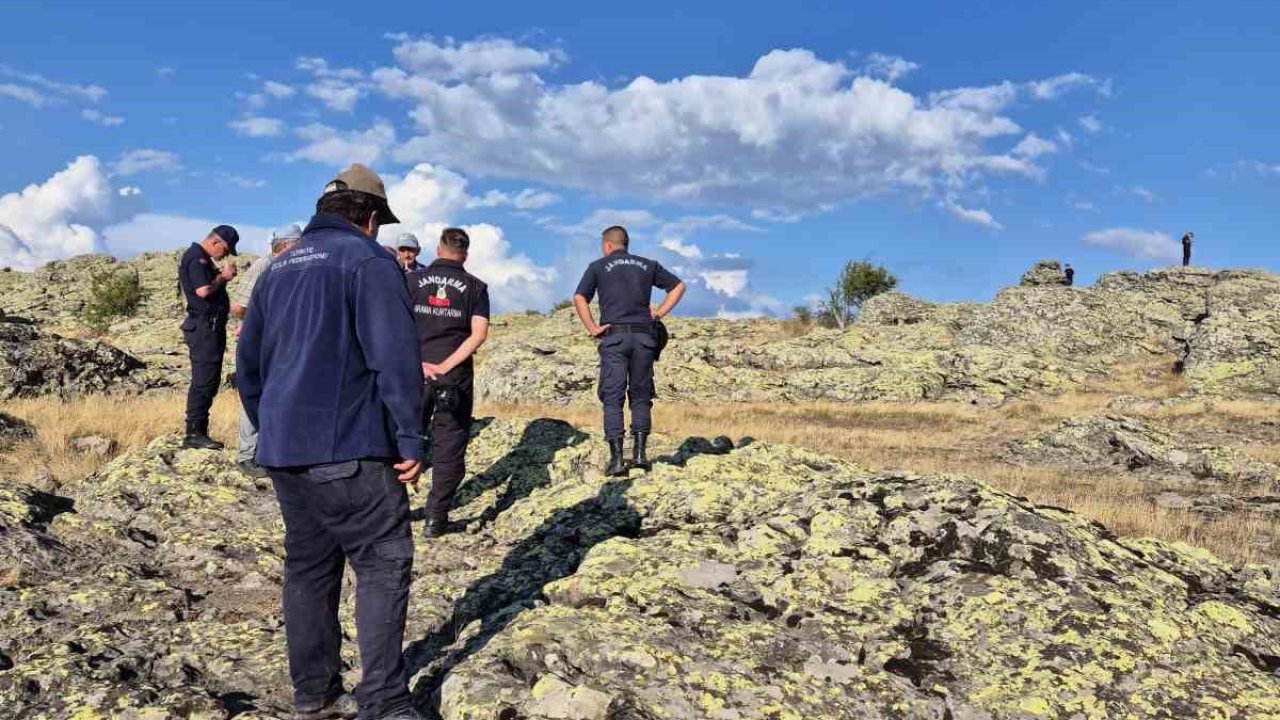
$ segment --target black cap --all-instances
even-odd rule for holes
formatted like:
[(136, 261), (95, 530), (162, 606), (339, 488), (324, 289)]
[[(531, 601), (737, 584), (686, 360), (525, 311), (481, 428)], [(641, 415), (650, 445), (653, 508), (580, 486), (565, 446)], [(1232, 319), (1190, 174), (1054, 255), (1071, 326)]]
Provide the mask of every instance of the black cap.
[(231, 255), (237, 255), (236, 247), (239, 237), (237, 230), (233, 227), (229, 225), (218, 225), (210, 233), (216, 235), (227, 244)]

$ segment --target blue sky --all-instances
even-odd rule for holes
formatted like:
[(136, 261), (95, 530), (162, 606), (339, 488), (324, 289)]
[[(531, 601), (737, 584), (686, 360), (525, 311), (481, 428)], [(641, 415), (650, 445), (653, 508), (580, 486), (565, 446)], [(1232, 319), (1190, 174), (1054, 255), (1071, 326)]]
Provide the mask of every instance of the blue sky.
[(38, 3), (6, 2), (0, 73), (0, 264), (25, 267), (94, 248), (120, 254), (184, 246), (217, 222), (234, 222), (260, 247), (268, 227), (306, 218), (323, 183), (350, 160), (366, 161), (390, 178), (406, 228), (428, 236), (445, 223), (466, 225), (477, 240), (473, 268), (492, 283), (500, 308), (545, 307), (570, 293), (602, 227), (619, 221), (632, 227), (638, 252), (658, 257), (694, 284), (687, 313), (784, 313), (827, 285), (843, 260), (869, 257), (897, 271), (905, 291), (935, 300), (987, 299), (1040, 257), (1071, 261), (1085, 282), (1108, 270), (1169, 265), (1182, 231), (1196, 231), (1198, 260), (1215, 267), (1274, 266), (1278, 256), (1269, 238), (1280, 191), (1280, 144), (1272, 127), (1280, 113), (1280, 5), (1258, 2), (954, 2), (648, 3), (624, 7), (581, 2), (487, 4), (285, 3), (139, 4)]

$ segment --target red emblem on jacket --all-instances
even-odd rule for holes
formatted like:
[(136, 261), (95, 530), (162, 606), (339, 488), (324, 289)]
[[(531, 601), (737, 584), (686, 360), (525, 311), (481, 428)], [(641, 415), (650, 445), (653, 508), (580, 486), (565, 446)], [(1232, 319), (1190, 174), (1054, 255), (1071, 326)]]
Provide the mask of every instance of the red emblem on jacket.
[(451, 302), (447, 296), (444, 285), (439, 285), (436, 294), (433, 296), (428, 298), (428, 305), (435, 307), (447, 307), (451, 306)]

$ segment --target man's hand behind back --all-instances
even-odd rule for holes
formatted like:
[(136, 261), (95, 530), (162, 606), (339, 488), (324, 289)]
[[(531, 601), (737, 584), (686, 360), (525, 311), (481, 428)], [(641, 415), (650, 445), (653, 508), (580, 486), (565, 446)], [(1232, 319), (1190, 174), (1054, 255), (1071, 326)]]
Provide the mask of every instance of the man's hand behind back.
[(416, 482), (421, 472), (421, 462), (418, 460), (404, 460), (392, 466), (400, 472), (398, 479), (403, 483), (407, 484)]

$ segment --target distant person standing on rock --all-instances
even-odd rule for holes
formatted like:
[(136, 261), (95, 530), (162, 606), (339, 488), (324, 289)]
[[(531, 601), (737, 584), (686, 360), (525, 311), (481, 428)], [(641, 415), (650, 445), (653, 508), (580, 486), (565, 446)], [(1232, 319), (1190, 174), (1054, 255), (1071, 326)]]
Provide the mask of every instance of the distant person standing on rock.
[(186, 404), (186, 423), (183, 447), (220, 450), (224, 445), (211, 439), (208, 433), (210, 409), (222, 378), (222, 364), (226, 346), (226, 329), (229, 312), (229, 298), (225, 287), (236, 277), (237, 267), (229, 262), (219, 268), (214, 261), (235, 255), (239, 237), (235, 227), (219, 224), (202, 241), (191, 245), (181, 258), (179, 269), (179, 285), (186, 302), (186, 316), (181, 326), (191, 365), (191, 375)]
[[(602, 257), (589, 265), (578, 286), (573, 301), (578, 317), (590, 335), (599, 341), (600, 368), (598, 394), (603, 406), (603, 426), (610, 453), (606, 474), (613, 476), (625, 475), (623, 398), (630, 404), (633, 442), (633, 466), (648, 469), (647, 440), (652, 427), (651, 412), (654, 389), (654, 363), (660, 351), (658, 334), (666, 332), (658, 322), (673, 310), (685, 294), (686, 285), (656, 261), (629, 253), (629, 235), (622, 226), (611, 226), (602, 233)], [(650, 308), (651, 292), (655, 286), (668, 292), (657, 311)], [(599, 292), (600, 324), (593, 317), (589, 302)]]
[(1192, 232), (1188, 231), (1181, 239), (1182, 253), (1182, 266), (1185, 267), (1189, 266), (1191, 259), (1194, 236)]
[(439, 537), (448, 531), (449, 515), (457, 488), (465, 474), (465, 456), (470, 437), (474, 397), (474, 354), (488, 338), (490, 303), (486, 284), (464, 270), (471, 242), (466, 232), (458, 228), (447, 228), (441, 233), (435, 262), (408, 274), (408, 281), (418, 335), (424, 380), (423, 429), (431, 434), (431, 486), (426, 506), (424, 533), (427, 537)]
[(1075, 271), (1069, 262), (1065, 267), (1064, 271), (1065, 279), (1065, 286), (1073, 286), (1074, 282)]
[[(258, 280), (269, 265), (272, 259), (292, 248), (299, 240), (303, 229), (296, 224), (290, 224), (274, 231), (271, 236), (270, 245), (270, 254), (255, 261), (232, 291), (230, 311), (234, 317), (243, 320), (255, 286)], [(245, 472), (256, 477), (267, 477), (266, 470), (256, 463), (255, 454), (257, 443), (257, 430), (250, 421), (242, 406), (240, 414), (238, 445), (238, 466)], [(237, 328), (235, 335), (239, 336), (241, 330)]]
[(355, 621), (364, 678), (354, 690), (360, 716), (372, 720), (421, 720), (413, 706), (402, 652), (414, 549), (406, 484), (416, 481), (420, 472), (422, 368), (404, 272), (375, 240), (380, 226), (399, 222), (388, 205), (383, 182), (373, 171), (357, 163), (328, 183), (298, 244), (272, 262), (258, 284), (247, 310), (238, 348), (239, 391), (248, 416), (260, 433), (256, 460), (269, 471), (285, 523), (284, 617), (289, 668), (300, 718), (355, 717), (357, 704), (343, 689), (339, 605), (345, 561), (350, 561), (357, 579)]

